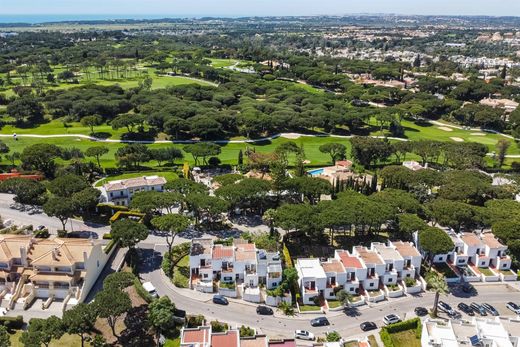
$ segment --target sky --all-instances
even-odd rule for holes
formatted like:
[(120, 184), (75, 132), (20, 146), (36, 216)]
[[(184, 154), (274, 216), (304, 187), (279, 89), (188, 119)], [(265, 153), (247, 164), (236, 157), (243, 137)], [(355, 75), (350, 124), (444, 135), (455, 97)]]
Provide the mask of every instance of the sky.
[(339, 15), (357, 13), (433, 14), (446, 15), (495, 15), (520, 16), (520, 0), (0, 0), (0, 16), (19, 15), (75, 14), (88, 15), (122, 15), (139, 18), (147, 15), (176, 16), (249, 16), (256, 15), (260, 16), (269, 15)]

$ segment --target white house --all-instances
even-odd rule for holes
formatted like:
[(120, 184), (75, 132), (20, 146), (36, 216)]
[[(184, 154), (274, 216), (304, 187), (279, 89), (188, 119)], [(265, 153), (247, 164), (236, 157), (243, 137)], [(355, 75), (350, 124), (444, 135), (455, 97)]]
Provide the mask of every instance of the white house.
[(103, 185), (100, 189), (101, 192), (100, 201), (117, 205), (128, 206), (132, 197), (135, 193), (147, 191), (157, 191), (162, 192), (166, 183), (166, 179), (164, 177), (156, 176), (145, 176), (141, 177), (128, 179), (111, 181)]
[(345, 268), (346, 276), (345, 282), (341, 284), (348, 293), (353, 295), (360, 293), (360, 282), (364, 281), (367, 277), (367, 270), (358, 257), (351, 255), (348, 251), (344, 250), (336, 250), (334, 258), (340, 261)]
[(355, 246), (353, 250), (352, 254), (359, 257), (367, 270), (367, 274), (366, 278), (362, 281), (362, 285), (365, 290), (371, 291), (379, 289), (380, 278), (384, 275), (387, 270), (386, 264), (384, 263), (382, 259), (377, 252), (369, 250), (365, 247), (361, 246)]
[(298, 273), (298, 283), (301, 290), (301, 297), (304, 304), (314, 304), (313, 299), (319, 296), (324, 296), (327, 285), (327, 276), (319, 260), (314, 258), (305, 258), (297, 260), (295, 267)]

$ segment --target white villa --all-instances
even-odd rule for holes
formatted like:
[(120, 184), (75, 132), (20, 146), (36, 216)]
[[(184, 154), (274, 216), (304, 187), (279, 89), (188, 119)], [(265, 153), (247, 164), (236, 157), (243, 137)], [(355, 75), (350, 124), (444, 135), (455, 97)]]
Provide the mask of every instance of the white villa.
[(99, 241), (80, 239), (38, 239), (31, 236), (9, 235), (1, 235), (0, 240), (0, 299), (8, 300), (8, 307), (12, 308), (19, 303), (25, 309), (29, 307), (35, 299), (41, 299), (43, 308), (49, 307), (53, 300), (62, 301), (65, 309), (67, 304), (72, 305), (84, 300), (100, 274), (109, 257), (104, 251)]
[(145, 176), (141, 177), (128, 179), (111, 181), (103, 185), (100, 189), (101, 193), (100, 202), (110, 203), (115, 205), (128, 206), (134, 193), (149, 191), (157, 191), (162, 192), (166, 183), (166, 179), (164, 177), (156, 176)]
[(260, 287), (264, 285), (267, 290), (275, 289), (282, 281), (282, 268), (279, 254), (257, 249), (255, 245), (239, 239), (234, 240), (232, 247), (219, 244), (214, 244), (213, 240), (208, 238), (192, 239), (190, 254), (190, 285), (192, 289), (208, 293), (216, 292), (229, 297), (241, 297), (245, 300), (253, 302), (261, 302), (263, 299)]

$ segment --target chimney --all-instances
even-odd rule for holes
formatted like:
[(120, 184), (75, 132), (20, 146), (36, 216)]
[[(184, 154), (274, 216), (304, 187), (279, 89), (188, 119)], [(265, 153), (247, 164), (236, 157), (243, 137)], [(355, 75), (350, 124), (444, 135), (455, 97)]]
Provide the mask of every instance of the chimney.
[(25, 247), (26, 246), (21, 246), (20, 249), (21, 264), (25, 267), (28, 267), (27, 255), (27, 251)]

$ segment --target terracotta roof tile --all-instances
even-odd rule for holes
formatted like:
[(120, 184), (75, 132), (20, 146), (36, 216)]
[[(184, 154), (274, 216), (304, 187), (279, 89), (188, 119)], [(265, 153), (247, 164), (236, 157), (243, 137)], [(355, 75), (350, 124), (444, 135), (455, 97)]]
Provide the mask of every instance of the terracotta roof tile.
[(486, 233), (482, 235), (482, 240), (488, 247), (493, 248), (500, 248), (505, 247), (499, 240), (495, 238), (494, 234), (490, 233)]
[(482, 240), (475, 234), (473, 233), (466, 233), (462, 235), (461, 238), (465, 244), (466, 243), (469, 246), (478, 246), (483, 244)]
[(256, 335), (258, 336), (252, 337), (245, 337), (240, 339), (240, 347), (266, 347), (268, 346), (267, 341), (267, 337), (262, 335), (260, 336)]
[(212, 258), (213, 259), (215, 259), (232, 258), (234, 254), (234, 250), (233, 247), (229, 246), (215, 245), (213, 249)]
[(181, 343), (187, 343), (194, 343), (205, 344), (210, 342), (210, 327), (198, 327), (200, 328), (192, 329), (184, 329), (182, 333)]
[(332, 259), (328, 262), (324, 262), (323, 261), (322, 266), (325, 272), (331, 272), (342, 273), (346, 271), (340, 261)]
[(339, 255), (340, 259), (343, 264), (345, 268), (353, 268), (360, 269), (364, 267), (358, 258), (350, 255), (347, 251), (342, 251), (337, 253), (339, 253)]
[(396, 241), (398, 242), (393, 242), (393, 244), (396, 248), (397, 251), (404, 257), (409, 257), (420, 256), (420, 254), (416, 248), (410, 242)]
[(212, 343), (211, 344), (212, 347), (238, 347), (239, 340), (239, 336), (237, 331), (228, 331), (225, 333), (213, 333), (211, 339)]

